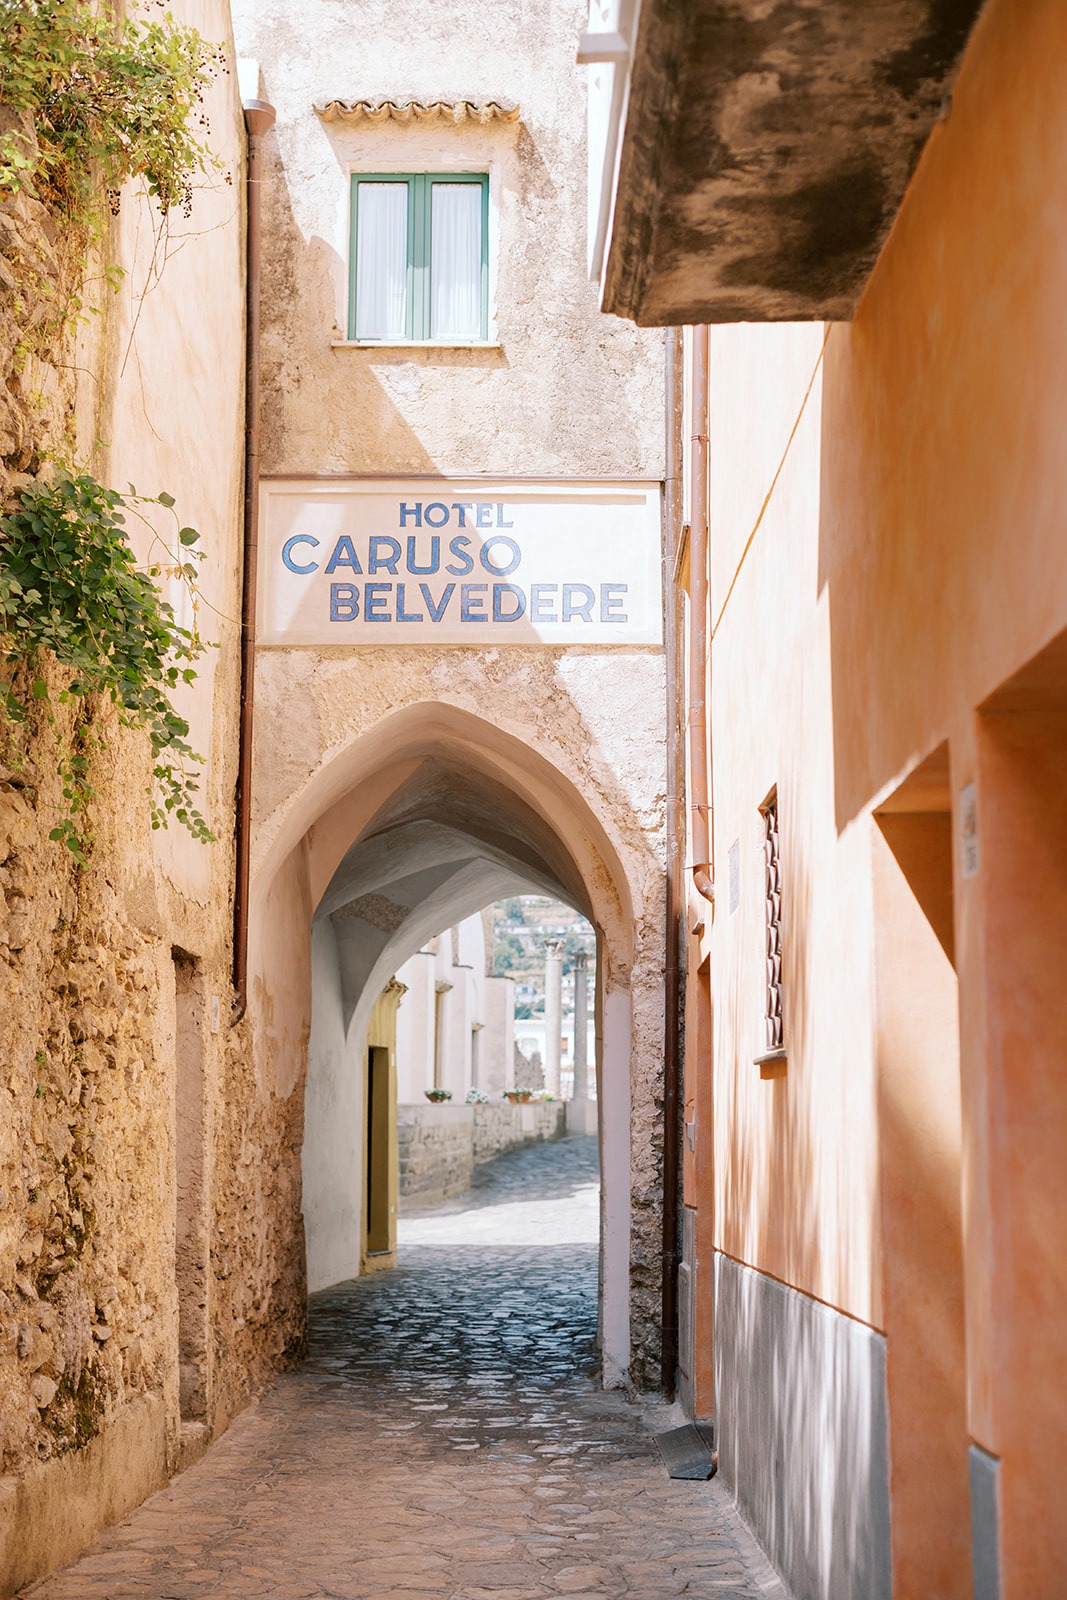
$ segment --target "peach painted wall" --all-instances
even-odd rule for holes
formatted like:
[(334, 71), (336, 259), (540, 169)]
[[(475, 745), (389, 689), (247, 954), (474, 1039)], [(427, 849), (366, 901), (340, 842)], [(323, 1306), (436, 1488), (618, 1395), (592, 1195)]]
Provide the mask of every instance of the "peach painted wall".
[[(840, 834), (835, 824), (829, 617), (819, 586), (821, 326), (740, 326), (714, 329), (711, 358), (711, 612), (713, 624), (714, 831), (717, 898), (712, 946), (716, 1052), (716, 1241), (719, 1249), (875, 1326), (881, 1322), (875, 1095), (871, 1010), (871, 906), (869, 820), (863, 818)], [(783, 871), (785, 1027), (789, 1061), (785, 1076), (764, 1080), (753, 1059), (764, 1050), (764, 905), (761, 803), (778, 786)], [(814, 385), (780, 478), (746, 559), (742, 555), (814, 374)], [(739, 851), (740, 904), (730, 912), (728, 854), (735, 841)]]
[(1062, 435), (1067, 406), (1067, 104), (1062, 73), (1067, 51), (1067, 10), (1055, 0), (987, 5), (963, 63), (949, 117), (936, 128), (852, 326), (835, 326), (826, 351), (819, 581), (828, 593), (835, 683), (837, 809), (841, 825), (1059, 630), (1067, 619), (1067, 561), (1063, 560), (1067, 462)]
[[(953, 1161), (945, 1101), (908, 1094), (909, 1127), (879, 1128), (871, 812), (939, 745), (949, 750), (960, 1034), (963, 1272), (966, 1325), (966, 1414), (955, 1423), (961, 1463), (972, 1439), (999, 1459), (1003, 1594), (1061, 1594), (1067, 1584), (1067, 1501), (1057, 1474), (1067, 1436), (1067, 1369), (1062, 1332), (1067, 1311), (1067, 1179), (1049, 1151), (1067, 1149), (1067, 1097), (1062, 1084), (1063, 985), (1047, 976), (1067, 925), (1067, 882), (1047, 832), (1059, 829), (1067, 785), (1067, 651), (1053, 652), (1037, 687), (1018, 690), (1005, 719), (981, 715), (982, 704), (1067, 629), (1067, 94), (1067, 11), (1054, 0), (986, 6), (961, 67), (950, 113), (935, 130), (853, 323), (831, 328), (820, 369), (821, 326), (725, 327), (713, 333), (711, 431), (716, 876), (720, 885), (713, 948), (716, 1025), (716, 1237), (719, 1248), (877, 1327), (885, 1326), (878, 1159), (908, 1133), (920, 1153), (940, 1146)], [(755, 1067), (763, 993), (758, 804), (775, 782), (780, 795), (788, 1072), (762, 1082)], [(977, 782), (979, 869), (962, 877), (960, 794)], [(741, 906), (729, 913), (728, 849), (741, 845)], [(813, 372), (812, 391), (775, 480)], [(924, 1291), (903, 1286), (912, 1316)], [(885, 1248), (908, 1251), (906, 1231)]]

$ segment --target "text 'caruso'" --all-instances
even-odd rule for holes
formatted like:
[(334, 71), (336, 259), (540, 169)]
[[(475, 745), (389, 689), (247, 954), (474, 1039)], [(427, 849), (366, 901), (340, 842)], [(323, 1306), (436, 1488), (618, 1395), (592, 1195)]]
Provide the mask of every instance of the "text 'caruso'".
[[(342, 535), (325, 543), (312, 533), (295, 533), (282, 544), (281, 559), (287, 571), (300, 577), (320, 573), (330, 578), (329, 617), (330, 623), (470, 623), (513, 624), (524, 618), (530, 623), (628, 623), (626, 583), (536, 582), (527, 584), (506, 581), (523, 563), (523, 550), (517, 539), (502, 530), (515, 527), (500, 502), (399, 502), (400, 538), (390, 534)], [(478, 531), (473, 534), (451, 531), (466, 528)]]

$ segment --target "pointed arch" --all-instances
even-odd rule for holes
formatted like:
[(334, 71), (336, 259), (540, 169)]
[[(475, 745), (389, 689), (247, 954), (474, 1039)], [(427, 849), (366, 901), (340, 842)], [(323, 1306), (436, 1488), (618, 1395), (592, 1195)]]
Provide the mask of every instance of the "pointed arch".
[(634, 957), (634, 893), (607, 825), (577, 781), (530, 744), (460, 707), (435, 701), (407, 705), (323, 753), (320, 763), (260, 827), (254, 864), (251, 927), (252, 1015), (261, 1074), (286, 1093), (306, 1084), (303, 1204), (310, 1283), (315, 1287), (358, 1273), (360, 1249), (359, 1183), (364, 1033), (382, 984), (427, 938), (498, 897), (523, 890), (552, 894), (572, 904), (593, 922), (598, 932), (598, 1068), (602, 1181), (601, 1320), (605, 1381), (621, 1382), (629, 1363), (631, 965)]

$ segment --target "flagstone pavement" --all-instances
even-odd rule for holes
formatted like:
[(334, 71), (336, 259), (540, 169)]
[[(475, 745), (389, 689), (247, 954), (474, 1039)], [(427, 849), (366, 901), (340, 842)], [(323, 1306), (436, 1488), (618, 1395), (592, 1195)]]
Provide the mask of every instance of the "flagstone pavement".
[(24, 1592), (38, 1600), (544, 1600), (564, 1595), (571, 1600), (789, 1600), (719, 1484), (668, 1480), (651, 1435), (682, 1420), (676, 1413), (599, 1389), (594, 1376), (598, 1199), (595, 1139), (570, 1139), (501, 1156), (478, 1171), (475, 1190), (458, 1202), (402, 1219), (399, 1268), (327, 1290), (312, 1297), (310, 1358), (249, 1408), (201, 1460), (101, 1538), (75, 1563)]

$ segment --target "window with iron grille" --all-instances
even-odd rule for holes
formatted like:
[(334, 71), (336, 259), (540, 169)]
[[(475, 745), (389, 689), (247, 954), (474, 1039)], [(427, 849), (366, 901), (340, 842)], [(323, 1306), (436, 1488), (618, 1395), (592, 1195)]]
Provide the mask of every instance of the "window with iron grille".
[(765, 1025), (764, 1049), (769, 1052), (784, 1049), (782, 989), (781, 876), (779, 849), (779, 825), (777, 792), (775, 788), (761, 809), (764, 825), (765, 909), (766, 946)]

